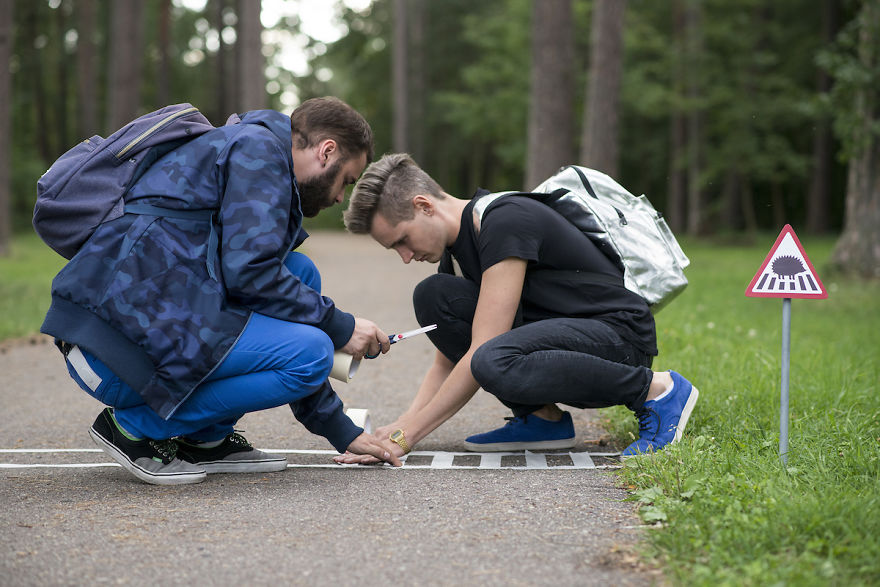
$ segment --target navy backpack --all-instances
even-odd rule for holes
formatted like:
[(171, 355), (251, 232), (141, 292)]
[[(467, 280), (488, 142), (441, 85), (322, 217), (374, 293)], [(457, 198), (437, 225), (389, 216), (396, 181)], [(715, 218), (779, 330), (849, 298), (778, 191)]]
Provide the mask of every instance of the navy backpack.
[(125, 212), (153, 214), (159, 216), (192, 217), (197, 220), (205, 216), (203, 211), (167, 211), (151, 206), (125, 206), (124, 197), (128, 190), (156, 160), (180, 145), (213, 129), (213, 125), (192, 105), (186, 103), (169, 106), (142, 116), (124, 126), (105, 139), (97, 135), (83, 141), (58, 158), (38, 181), (33, 223), (35, 231), (51, 248), (67, 259), (71, 259), (101, 224), (122, 216)]

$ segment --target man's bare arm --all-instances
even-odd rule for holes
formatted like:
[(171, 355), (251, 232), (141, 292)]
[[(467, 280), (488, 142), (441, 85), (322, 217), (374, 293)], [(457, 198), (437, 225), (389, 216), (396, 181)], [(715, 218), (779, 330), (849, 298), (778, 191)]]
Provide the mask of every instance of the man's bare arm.
[(487, 341), (511, 329), (520, 302), (527, 261), (516, 258), (508, 258), (489, 268), (483, 273), (480, 291), (472, 329), (472, 341), (469, 350), (448, 376), (432, 399), (415, 414), (398, 422), (406, 434), (410, 444), (415, 444), (453, 415), (467, 403), (478, 389), (479, 385), (471, 373), (471, 359), (475, 351)]
[[(399, 428), (403, 430), (409, 445), (414, 445), (452, 416), (466, 404), (480, 387), (471, 374), (471, 359), (475, 351), (487, 341), (511, 329), (520, 302), (527, 264), (524, 259), (508, 258), (489, 268), (483, 273), (480, 291), (472, 329), (472, 341), (468, 352), (454, 367), (432, 398), (419, 411), (401, 416), (394, 424), (384, 427), (382, 431)], [(334, 458), (338, 462), (375, 462), (375, 459), (345, 455)], [(394, 454), (401, 456), (403, 451), (399, 446)]]

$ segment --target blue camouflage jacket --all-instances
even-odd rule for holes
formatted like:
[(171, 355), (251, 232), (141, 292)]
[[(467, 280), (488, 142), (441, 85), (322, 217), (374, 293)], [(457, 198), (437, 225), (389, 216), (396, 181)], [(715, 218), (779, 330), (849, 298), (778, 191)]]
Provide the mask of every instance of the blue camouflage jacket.
[[(132, 214), (104, 223), (52, 282), (52, 302), (41, 331), (90, 351), (141, 395), (147, 404), (163, 418), (170, 418), (177, 408), (227, 355), (254, 311), (279, 319), (316, 326), (326, 333), (338, 349), (348, 341), (354, 329), (354, 317), (336, 308), (332, 300), (301, 283), (283, 264), (286, 255), (306, 238), (293, 166), (290, 119), (281, 113), (267, 110), (246, 113), (238, 123), (217, 128), (183, 145), (157, 161), (130, 190), (125, 202), (179, 210), (215, 210), (214, 222)], [(319, 391), (292, 406), (295, 415), (310, 431), (325, 436), (341, 452), (361, 431), (342, 413), (342, 404), (327, 382)]]

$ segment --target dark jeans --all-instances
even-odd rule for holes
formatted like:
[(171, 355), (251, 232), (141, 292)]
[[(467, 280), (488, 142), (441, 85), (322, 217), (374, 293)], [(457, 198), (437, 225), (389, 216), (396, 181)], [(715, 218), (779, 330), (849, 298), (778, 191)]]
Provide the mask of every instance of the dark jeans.
[[(594, 408), (622, 405), (636, 411), (644, 403), (652, 377), (651, 364), (652, 358), (636, 348), (605, 323), (594, 319), (574, 318), (557, 318), (524, 323), (518, 313), (513, 329), (483, 344), (474, 354), (471, 364), (472, 374), (483, 389), (495, 396), (518, 416), (530, 413), (547, 404), (558, 403), (579, 408)], [(454, 363), (460, 361), (471, 345), (471, 329), (479, 292), (478, 285), (463, 278), (444, 274), (436, 274), (425, 279), (416, 287), (413, 297), (416, 317), (421, 326), (437, 323), (439, 327), (427, 334), (436, 348)]]

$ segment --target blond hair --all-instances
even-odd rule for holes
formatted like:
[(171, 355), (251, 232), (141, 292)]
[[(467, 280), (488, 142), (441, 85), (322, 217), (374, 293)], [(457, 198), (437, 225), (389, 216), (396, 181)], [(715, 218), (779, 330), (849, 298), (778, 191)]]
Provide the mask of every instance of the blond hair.
[(414, 161), (411, 156), (405, 153), (386, 154), (367, 168), (353, 189), (348, 208), (342, 213), (346, 229), (355, 234), (365, 234), (370, 232), (374, 216), (379, 213), (392, 225), (413, 218), (415, 212), (411, 202), (415, 195), (430, 195), (442, 200), (445, 196), (442, 188), (424, 171)]

